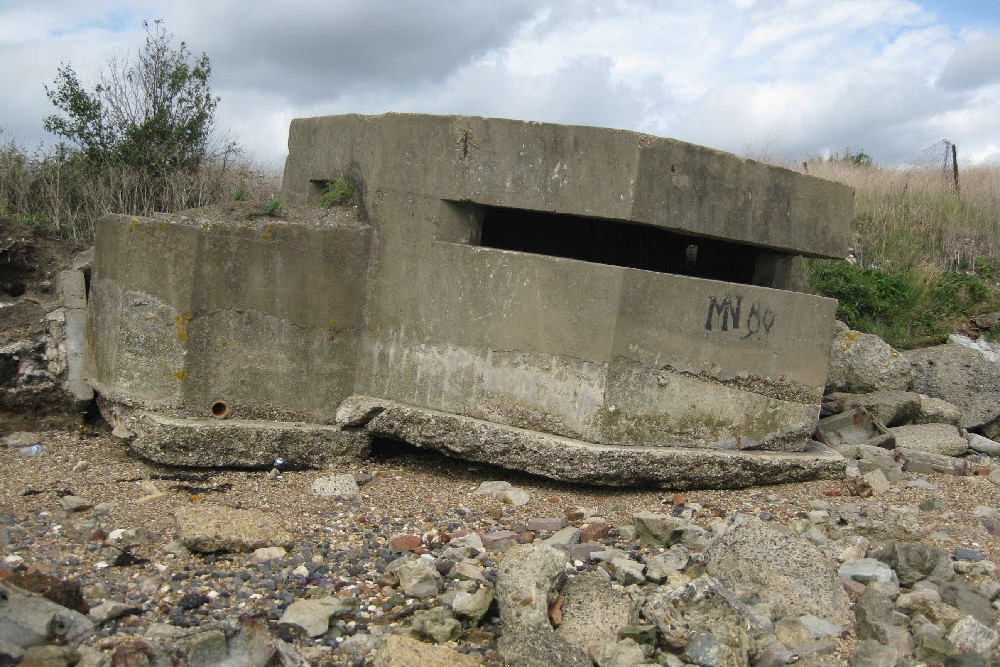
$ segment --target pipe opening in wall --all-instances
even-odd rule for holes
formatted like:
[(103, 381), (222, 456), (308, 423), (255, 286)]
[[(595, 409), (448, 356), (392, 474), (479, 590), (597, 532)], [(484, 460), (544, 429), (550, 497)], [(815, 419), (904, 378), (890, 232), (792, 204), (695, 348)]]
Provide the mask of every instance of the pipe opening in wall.
[(216, 419), (223, 419), (228, 416), (229, 410), (227, 403), (225, 401), (217, 400), (212, 403), (210, 408), (211, 416)]
[(754, 246), (692, 235), (677, 233), (649, 225), (579, 216), (497, 207), (483, 206), (478, 246), (568, 258), (597, 263), (738, 283), (772, 285), (760, 275), (761, 260), (775, 256), (776, 252)]

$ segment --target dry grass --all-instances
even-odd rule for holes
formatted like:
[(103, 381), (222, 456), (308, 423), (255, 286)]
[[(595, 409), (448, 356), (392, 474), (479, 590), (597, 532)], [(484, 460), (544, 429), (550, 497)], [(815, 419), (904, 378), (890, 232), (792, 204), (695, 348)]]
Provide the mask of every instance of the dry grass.
[(155, 177), (127, 165), (92, 165), (72, 154), (61, 153), (57, 150), (30, 153), (11, 141), (0, 144), (0, 216), (14, 217), (43, 233), (89, 242), (93, 240), (94, 224), (99, 217), (108, 213), (147, 215), (155, 211), (169, 212), (235, 200), (262, 201), (280, 189), (280, 175), (276, 170), (256, 164), (250, 159), (206, 160), (197, 171), (178, 170), (163, 176)]
[(961, 171), (960, 190), (956, 194), (950, 173), (928, 169), (898, 169), (858, 166), (846, 161), (822, 162), (809, 162), (809, 174), (840, 182), (855, 188), (856, 195), (852, 232), (854, 254), (861, 267), (899, 271), (914, 268), (935, 272), (987, 268), (987, 273), (1000, 266), (1000, 168), (993, 166), (970, 167)]

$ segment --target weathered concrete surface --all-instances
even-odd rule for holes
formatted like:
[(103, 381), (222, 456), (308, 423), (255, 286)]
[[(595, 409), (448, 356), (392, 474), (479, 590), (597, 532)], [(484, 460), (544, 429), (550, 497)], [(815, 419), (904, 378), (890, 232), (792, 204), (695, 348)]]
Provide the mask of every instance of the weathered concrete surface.
[(621, 130), (474, 117), (388, 114), (377, 116), (350, 115), (292, 120), (282, 195), (291, 204), (315, 204), (322, 189), (314, 183), (347, 175), (362, 183), (367, 193), (394, 190), (446, 200), (636, 222), (705, 236), (740, 241), (800, 255), (843, 257), (847, 244), (853, 198), (848, 187), (680, 141)]
[(365, 458), (370, 450), (370, 440), (365, 434), (343, 430), (339, 426), (255, 420), (225, 420), (169, 417), (145, 411), (137, 411), (120, 418), (118, 423), (124, 425), (134, 436), (127, 444), (130, 451), (145, 459), (163, 464), (199, 467), (220, 466), (239, 468), (271, 468), (279, 457), (287, 465), (324, 465), (336, 460), (351, 460)]
[[(295, 120), (291, 126), (283, 192), (287, 219), (206, 217), (203, 213), (151, 219), (107, 217), (99, 225), (88, 319), (87, 376), (107, 402), (187, 419), (206, 419), (214, 402), (225, 401), (234, 419), (334, 424), (334, 410), (351, 395), (368, 395), (434, 413), (459, 415), (507, 433), (503, 463), (557, 476), (607, 479), (531, 459), (523, 442), (545, 442), (546, 458), (599, 460), (629, 472), (644, 460), (675, 487), (713, 478), (707, 467), (687, 475), (692, 450), (805, 451), (816, 424), (833, 333), (834, 300), (791, 291), (796, 255), (841, 257), (846, 250), (852, 193), (843, 186), (681, 142), (628, 132), (494, 119), (389, 114)], [(808, 454), (800, 458), (711, 456), (757, 480), (788, 463), (799, 477), (838, 463)], [(185, 465), (203, 465), (192, 444), (181, 443), (177, 422), (171, 435), (139, 436), (133, 446)], [(358, 206), (325, 212), (315, 207), (328, 180), (348, 177), (358, 186)], [(258, 465), (274, 450), (253, 444), (224, 458), (243, 456)], [(645, 451), (675, 449), (656, 458)]]
[(397, 439), (457, 457), (529, 472), (564, 481), (613, 486), (654, 486), (673, 489), (704, 488), (736, 488), (822, 479), (839, 479), (845, 475), (845, 461), (841, 455), (816, 443), (807, 452), (771, 452), (600, 445), (450, 414), (364, 397), (354, 397), (343, 405), (338, 415), (343, 421), (364, 422), (364, 429), (373, 436)]
[(98, 222), (96, 255), (87, 315), (88, 339), (87, 369), (90, 382), (105, 399), (141, 407), (177, 410), (188, 416), (209, 416), (212, 402), (226, 400), (232, 417), (327, 421), (338, 403), (352, 391), (369, 243), (369, 229), (350, 208), (302, 216), (304, 224), (293, 224), (266, 217), (244, 220), (171, 215), (160, 219), (107, 216)]
[(94, 390), (86, 383), (84, 369), (85, 331), (87, 298), (85, 276), (82, 271), (70, 270), (61, 272), (57, 276), (56, 285), (63, 307), (67, 367), (65, 385), (68, 392), (78, 401), (91, 401), (94, 397)]

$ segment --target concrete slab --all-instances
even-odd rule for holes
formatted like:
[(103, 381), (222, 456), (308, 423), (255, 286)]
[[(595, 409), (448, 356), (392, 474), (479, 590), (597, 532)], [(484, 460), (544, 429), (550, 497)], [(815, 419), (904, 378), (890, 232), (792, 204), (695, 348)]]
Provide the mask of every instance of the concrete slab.
[(201, 467), (272, 468), (276, 459), (282, 459), (286, 466), (319, 466), (340, 460), (357, 460), (365, 458), (371, 452), (368, 434), (343, 429), (339, 426), (254, 420), (187, 418), (172, 417), (145, 411), (135, 411), (119, 418), (135, 436), (127, 444), (130, 451), (147, 460), (166, 465)]
[(365, 397), (352, 397), (340, 414), (349, 420), (354, 412), (365, 411), (369, 419), (362, 428), (372, 436), (396, 439), (456, 457), (529, 472), (562, 481), (611, 486), (652, 486), (666, 489), (715, 488), (736, 488), (824, 479), (842, 479), (845, 473), (845, 460), (841, 455), (816, 442), (806, 452), (771, 452), (600, 445), (426, 409)]

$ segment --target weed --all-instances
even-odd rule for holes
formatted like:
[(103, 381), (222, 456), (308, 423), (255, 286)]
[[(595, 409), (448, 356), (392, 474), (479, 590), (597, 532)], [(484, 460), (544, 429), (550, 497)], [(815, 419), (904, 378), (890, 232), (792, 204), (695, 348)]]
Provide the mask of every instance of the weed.
[(269, 197), (263, 205), (262, 209), (265, 215), (275, 217), (280, 217), (282, 214), (282, 204), (279, 196), (274, 195)]
[(353, 198), (356, 192), (355, 184), (350, 179), (342, 178), (340, 179), (327, 181), (325, 189), (320, 198), (320, 202), (323, 207), (328, 208), (340, 204), (345, 203)]
[(249, 198), (249, 194), (244, 184), (240, 183), (236, 189), (233, 194), (233, 200), (237, 202), (241, 202), (245, 201)]
[(1000, 299), (978, 275), (916, 267), (894, 272), (873, 268), (862, 268), (841, 260), (806, 260), (806, 271), (810, 284), (822, 294), (839, 299), (838, 316), (855, 329), (878, 335), (895, 347), (907, 348), (941, 342), (971, 316), (1000, 308)]

